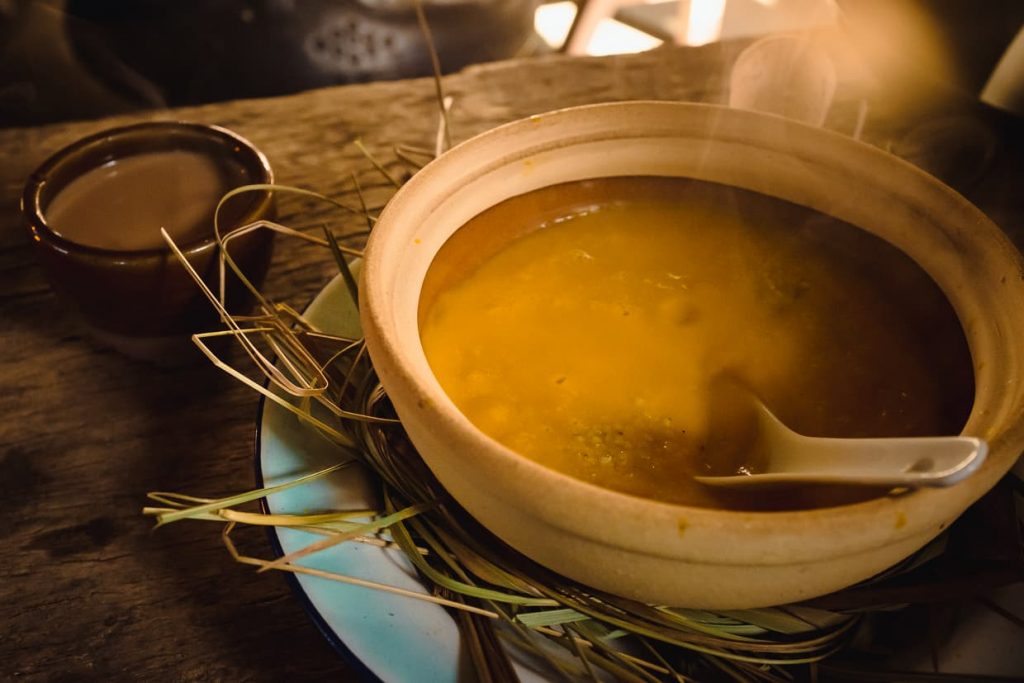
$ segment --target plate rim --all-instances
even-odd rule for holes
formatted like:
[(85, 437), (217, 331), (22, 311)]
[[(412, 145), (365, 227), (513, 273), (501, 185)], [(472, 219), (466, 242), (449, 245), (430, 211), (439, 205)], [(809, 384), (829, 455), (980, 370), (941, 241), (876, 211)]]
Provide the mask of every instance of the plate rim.
[[(303, 587), (294, 573), (283, 572), (285, 581), (309, 618), (328, 644), (343, 661), (353, 669), (358, 679), (364, 683), (385, 683), (351, 649), (345, 642), (344, 638), (331, 627)], [(261, 489), (266, 486), (262, 468), (263, 420), (268, 397), (261, 393), (257, 404), (253, 450), (253, 463), (256, 486)], [(271, 548), (271, 554), (275, 560), (285, 555), (275, 526), (268, 526), (266, 532)], [(334, 281), (343, 276), (339, 274), (331, 278), (313, 295), (302, 309), (304, 314), (316, 299), (321, 296)], [(262, 514), (269, 514), (270, 510), (265, 496), (259, 499), (259, 509)], [(264, 389), (269, 388), (269, 379), (262, 383)]]
[[(285, 571), (284, 578), (290, 589), (299, 599), (300, 604), (314, 625), (337, 655), (354, 670), (359, 680), (365, 683), (384, 683), (345, 643), (344, 639), (332, 629), (302, 586), (295, 574)], [(262, 470), (260, 453), (262, 430), (262, 421), (266, 397), (261, 397), (257, 411), (257, 423), (254, 447), (254, 465), (256, 484), (260, 489), (265, 486)], [(267, 533), (273, 558), (278, 559), (284, 555), (276, 527), (268, 526)], [(264, 514), (270, 513), (265, 497), (259, 500), (260, 512)]]

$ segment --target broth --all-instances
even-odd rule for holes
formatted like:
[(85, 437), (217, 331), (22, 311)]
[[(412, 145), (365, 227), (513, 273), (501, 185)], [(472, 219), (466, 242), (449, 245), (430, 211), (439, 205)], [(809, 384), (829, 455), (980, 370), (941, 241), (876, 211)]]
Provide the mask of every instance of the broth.
[[(956, 434), (965, 422), (973, 396), (973, 377), (967, 345), (957, 319), (941, 291), (911, 259), (878, 238), (815, 211), (755, 193), (702, 181), (662, 178), (610, 178), (557, 185), (512, 198), (472, 219), (443, 246), (427, 275), (419, 308), (422, 343), (431, 368), (454, 404), (482, 431), (528, 458), (585, 481), (635, 495), (684, 504), (745, 509), (816, 506), (864, 499), (881, 492), (812, 486), (788, 492), (727, 492), (693, 483), (693, 474), (734, 470), (738, 463), (708, 447), (712, 381), (726, 372), (750, 387), (790, 428), (807, 435), (851, 437)], [(718, 426), (729, 410), (714, 414)]]

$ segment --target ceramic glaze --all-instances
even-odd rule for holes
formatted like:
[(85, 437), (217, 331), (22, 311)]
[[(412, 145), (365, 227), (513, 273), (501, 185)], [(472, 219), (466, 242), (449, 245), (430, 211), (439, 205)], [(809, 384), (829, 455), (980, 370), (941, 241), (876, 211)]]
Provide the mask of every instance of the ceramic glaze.
[[(29, 177), (20, 203), (38, 257), (53, 288), (98, 342), (134, 357), (165, 364), (198, 360), (190, 334), (218, 328), (221, 318), (158, 232), (165, 227), (193, 269), (204, 277), (212, 291), (221, 291), (218, 263), (222, 254), (213, 227), (214, 209), (226, 189), (249, 183), (272, 185), (273, 173), (266, 157), (245, 138), (220, 127), (183, 122), (157, 121), (100, 131), (77, 141), (51, 155)], [(252, 285), (259, 287), (269, 267), (274, 232), (256, 229), (231, 240), (228, 252)], [(222, 235), (237, 227), (277, 216), (273, 192), (261, 191), (235, 195), (221, 206), (218, 219)], [(223, 290), (229, 312), (246, 313), (253, 299), (247, 287), (228, 268)]]

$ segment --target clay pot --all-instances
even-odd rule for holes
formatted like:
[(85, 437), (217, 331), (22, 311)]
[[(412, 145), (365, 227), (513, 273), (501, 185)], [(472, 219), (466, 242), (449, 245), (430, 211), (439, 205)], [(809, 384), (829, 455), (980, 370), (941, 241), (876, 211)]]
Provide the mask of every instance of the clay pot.
[[(391, 201), (376, 226), (367, 251), (360, 298), (362, 323), (370, 355), (413, 443), (442, 484), (480, 522), (525, 555), (569, 577), (602, 590), (652, 603), (701, 608), (748, 608), (789, 603), (842, 589), (890, 567), (934, 538), (1012, 467), (1024, 445), (1024, 262), (999, 228), (958, 194), (908, 163), (855, 140), (774, 116), (711, 106), (679, 103), (632, 102), (567, 109), (502, 126), (458, 146), (416, 175)], [(507, 198), (559, 182), (624, 174), (687, 177), (727, 184), (787, 200), (830, 215), (879, 236), (911, 256), (940, 286), (960, 319), (970, 347), (976, 380), (975, 402), (963, 432), (987, 439), (991, 454), (979, 472), (956, 486), (881, 497), (857, 504), (790, 512), (743, 512), (696, 508), (651, 501), (600, 488), (551, 470), (522, 457), (479, 431), (454, 406), (430, 371), (418, 334), (417, 311), (422, 281), (439, 247), (470, 218)]]

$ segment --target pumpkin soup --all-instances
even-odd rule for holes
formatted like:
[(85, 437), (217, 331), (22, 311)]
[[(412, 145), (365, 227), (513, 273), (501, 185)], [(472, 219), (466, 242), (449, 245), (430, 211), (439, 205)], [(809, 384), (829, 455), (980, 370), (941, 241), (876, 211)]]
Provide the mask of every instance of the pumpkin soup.
[[(792, 429), (808, 435), (851, 437), (955, 434), (967, 419), (973, 391), (970, 357), (956, 317), (939, 289), (911, 259), (874, 236), (814, 211), (759, 194), (701, 181), (661, 178), (610, 178), (557, 185), (512, 198), (472, 219), (443, 246), (428, 273), (420, 303), (420, 335), (431, 369), (455, 405), (482, 431), (526, 457), (580, 479), (631, 494), (678, 503), (745, 508), (778, 507), (780, 501), (749, 501), (750, 494), (710, 490), (691, 481), (694, 474), (734, 469), (743, 463), (722, 463), (708, 447), (712, 383), (725, 372), (741, 379)], [(786, 494), (783, 507), (800, 507), (863, 498), (865, 491), (835, 491), (824, 501), (817, 490)]]

